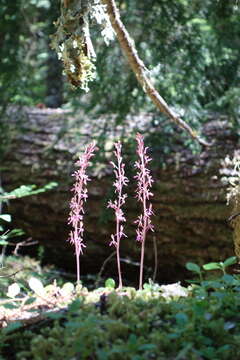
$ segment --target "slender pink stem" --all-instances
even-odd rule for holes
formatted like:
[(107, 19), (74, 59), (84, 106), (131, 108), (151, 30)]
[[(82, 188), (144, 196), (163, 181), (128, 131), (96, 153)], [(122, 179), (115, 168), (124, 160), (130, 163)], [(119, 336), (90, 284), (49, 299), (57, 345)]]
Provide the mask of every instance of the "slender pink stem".
[(123, 231), (123, 226), (121, 223), (126, 221), (122, 209), (123, 204), (124, 206), (125, 200), (127, 195), (122, 192), (124, 185), (127, 185), (128, 181), (127, 177), (125, 176), (125, 172), (124, 168), (125, 166), (122, 161), (122, 157), (121, 150), (122, 146), (120, 142), (114, 143), (115, 149), (114, 153), (117, 159), (117, 164), (111, 163), (114, 169), (116, 179), (114, 183), (115, 191), (117, 194), (117, 198), (114, 202), (110, 201), (108, 203), (108, 207), (112, 208), (115, 212), (116, 229), (116, 233), (111, 235), (111, 240), (110, 245), (114, 245), (116, 248), (117, 263), (119, 283), (119, 288), (122, 288), (122, 279), (120, 259), (120, 242), (122, 237), (126, 236)]
[[(143, 284), (143, 268), (144, 264), (145, 248), (145, 243), (147, 228), (147, 220), (144, 216), (144, 221), (142, 233), (141, 253), (140, 269), (139, 282), (139, 288), (141, 291)], [(146, 197), (144, 193), (143, 195), (143, 211), (144, 215), (146, 211)]]
[(81, 282), (80, 281), (80, 256), (83, 252), (83, 248), (86, 247), (83, 241), (83, 237), (84, 229), (83, 220), (84, 210), (83, 206), (88, 196), (87, 183), (90, 180), (86, 174), (86, 170), (89, 165), (90, 160), (94, 153), (97, 149), (94, 143), (87, 146), (84, 153), (79, 159), (76, 164), (80, 168), (75, 171), (73, 175), (75, 178), (75, 183), (72, 189), (74, 193), (70, 203), (70, 207), (71, 211), (68, 219), (68, 223), (71, 224), (73, 229), (70, 233), (70, 243), (75, 246), (76, 265), (77, 279), (77, 283)]
[(152, 209), (151, 203), (147, 204), (147, 202), (153, 194), (150, 191), (151, 185), (152, 187), (153, 180), (147, 167), (148, 162), (151, 160), (147, 155), (147, 148), (145, 148), (144, 143), (143, 137), (141, 134), (137, 134), (136, 138), (138, 145), (137, 149), (137, 153), (139, 157), (139, 161), (135, 161), (135, 166), (138, 170), (137, 174), (135, 177), (137, 180), (137, 185), (136, 196), (139, 202), (141, 202), (143, 211), (142, 213), (135, 222), (138, 225), (137, 230), (137, 241), (141, 241), (141, 259), (140, 264), (139, 285), (139, 289), (142, 289), (143, 283), (143, 272), (145, 249), (145, 243), (147, 231), (149, 230), (153, 231), (153, 227), (150, 216), (153, 214)]
[(81, 283), (80, 282), (80, 258), (79, 253), (78, 255), (76, 251), (76, 258), (77, 272), (77, 284)]
[(122, 274), (121, 269), (120, 254), (120, 239), (118, 236), (118, 242), (116, 247), (117, 253), (117, 258), (118, 274), (119, 284), (118, 286), (120, 290), (122, 287)]
[[(120, 242), (121, 238), (120, 233), (120, 223), (119, 216), (116, 216), (116, 226), (117, 242), (116, 249), (118, 273), (119, 281), (119, 288), (122, 288), (122, 277), (120, 259)], [(119, 186), (118, 201), (118, 209), (122, 208), (121, 207), (122, 199), (122, 188), (121, 169), (121, 159), (118, 155), (118, 175), (121, 186)]]

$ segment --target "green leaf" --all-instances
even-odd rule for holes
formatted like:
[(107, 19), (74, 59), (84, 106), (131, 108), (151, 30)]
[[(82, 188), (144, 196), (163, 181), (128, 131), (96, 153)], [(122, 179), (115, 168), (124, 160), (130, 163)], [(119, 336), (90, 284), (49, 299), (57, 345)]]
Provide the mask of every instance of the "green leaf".
[(4, 240), (0, 240), (0, 245), (5, 246), (3, 245), (8, 245), (8, 242)]
[(3, 196), (0, 195), (0, 201), (2, 197), (5, 200), (6, 199), (17, 198), (21, 198), (27, 196), (34, 195), (50, 190), (58, 185), (59, 184), (55, 182), (51, 182), (40, 188), (37, 188), (37, 186), (33, 184), (34, 185), (23, 185), (19, 187), (8, 193), (4, 193)]
[(221, 265), (219, 263), (215, 262), (210, 262), (212, 263), (205, 264), (203, 265), (203, 269), (206, 270), (214, 270), (221, 269)]
[(156, 345), (154, 344), (143, 344), (145, 345), (141, 345), (139, 348), (140, 351), (147, 351), (156, 349)]
[(236, 323), (231, 321), (226, 321), (228, 322), (225, 322), (224, 326), (224, 330), (230, 330), (234, 328), (235, 326), (236, 328)]
[(25, 233), (23, 230), (19, 229), (14, 229), (7, 233), (8, 238), (11, 237), (15, 237), (24, 235)]
[(206, 19), (202, 18), (194, 18), (190, 21), (189, 22), (189, 23), (196, 24), (206, 24)]
[(137, 336), (134, 334), (130, 334), (128, 341), (129, 344), (135, 345), (137, 342)]
[(45, 294), (45, 290), (43, 285), (40, 279), (33, 277), (31, 277), (28, 282), (28, 284), (31, 290), (33, 290), (37, 295), (44, 296)]
[(224, 267), (228, 267), (229, 266), (237, 263), (237, 258), (238, 257), (235, 256), (231, 257), (225, 260), (223, 264)]
[(69, 312), (74, 313), (76, 312), (80, 309), (82, 302), (80, 299), (77, 299), (75, 300), (69, 305), (68, 310)]
[(114, 289), (116, 284), (115, 283), (114, 279), (110, 278), (106, 280), (105, 283), (105, 287), (108, 288)]
[(13, 298), (17, 296), (20, 292), (20, 290), (21, 292), (20, 287), (18, 283), (14, 283), (8, 286), (7, 296), (11, 298)]
[(47, 317), (53, 319), (53, 320), (57, 320), (63, 318), (65, 315), (63, 313), (59, 312), (50, 312), (46, 314)]
[(228, 274), (224, 274), (222, 278), (223, 280), (226, 284), (231, 286), (232, 285), (236, 285), (237, 281), (238, 280), (235, 280), (233, 276)]
[(175, 317), (176, 317), (177, 324), (178, 323), (183, 325), (186, 324), (188, 321), (188, 316), (184, 313), (180, 312), (178, 313), (177, 313)]
[(22, 326), (21, 322), (17, 321), (15, 322), (13, 322), (1, 331), (5, 332), (3, 333), (8, 333), (20, 328)]
[(14, 309), (18, 308), (18, 305), (17, 305), (13, 303), (5, 303), (7, 304), (3, 304), (3, 307), (7, 309)]
[(151, 290), (152, 286), (148, 283), (144, 283), (143, 285), (143, 289), (146, 290)]
[(180, 334), (178, 333), (170, 333), (170, 334), (166, 336), (170, 339), (176, 339), (180, 337)]
[(204, 286), (206, 288), (210, 288), (219, 289), (223, 287), (223, 284), (219, 281), (215, 280), (212, 280), (208, 281), (204, 281), (202, 282), (202, 286)]
[(195, 272), (199, 274), (201, 274), (201, 270), (199, 266), (198, 265), (194, 263), (189, 262), (186, 264), (186, 268), (190, 271)]
[(218, 348), (218, 353), (221, 354), (224, 352), (222, 351), (229, 351), (230, 350), (232, 346), (228, 344), (227, 344), (225, 345), (224, 345)]
[(73, 293), (74, 289), (74, 285), (72, 283), (68, 282), (64, 284), (61, 290), (61, 294), (66, 295), (71, 295), (69, 294)]
[(7, 222), (11, 222), (11, 215), (7, 214), (1, 214), (0, 216), (0, 220), (1, 219)]
[(34, 297), (30, 297), (25, 303), (25, 305), (29, 305), (35, 302), (36, 300), (36, 298)]
[(217, 297), (215, 298), (221, 299), (225, 298), (227, 295), (227, 293), (225, 292), (216, 291), (212, 293), (212, 296)]
[(96, 351), (97, 357), (97, 359), (102, 360), (107, 360), (109, 359), (108, 352), (107, 354), (106, 350), (102, 350), (100, 349)]

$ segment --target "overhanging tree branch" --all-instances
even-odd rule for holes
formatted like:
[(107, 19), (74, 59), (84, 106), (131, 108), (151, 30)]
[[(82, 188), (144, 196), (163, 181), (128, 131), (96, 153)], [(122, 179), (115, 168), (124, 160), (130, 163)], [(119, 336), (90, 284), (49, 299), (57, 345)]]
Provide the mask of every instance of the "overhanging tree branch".
[(160, 111), (166, 115), (176, 124), (187, 132), (192, 138), (196, 140), (202, 145), (207, 146), (211, 146), (203, 139), (183, 120), (176, 114), (170, 108), (166, 102), (158, 92), (155, 88), (153, 84), (146, 68), (143, 62), (139, 57), (133, 41), (130, 36), (127, 30), (121, 20), (119, 11), (116, 5), (115, 0), (101, 0), (103, 4), (107, 6), (107, 12), (110, 19), (111, 24), (115, 32), (121, 48), (128, 61), (131, 68), (135, 74), (138, 81), (141, 85), (146, 94), (150, 97), (152, 101)]

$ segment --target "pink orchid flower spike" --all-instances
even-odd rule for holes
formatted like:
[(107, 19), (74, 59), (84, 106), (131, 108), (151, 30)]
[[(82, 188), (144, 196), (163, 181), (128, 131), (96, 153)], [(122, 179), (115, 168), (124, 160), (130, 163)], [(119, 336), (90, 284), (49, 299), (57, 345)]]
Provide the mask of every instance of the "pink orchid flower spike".
[(86, 172), (87, 168), (89, 165), (90, 160), (94, 155), (94, 153), (97, 149), (95, 142), (87, 146), (83, 154), (76, 163), (79, 168), (72, 175), (75, 179), (75, 183), (71, 191), (73, 192), (73, 196), (70, 203), (70, 212), (68, 220), (68, 224), (72, 226), (73, 229), (71, 230), (69, 240), (71, 244), (75, 246), (75, 251), (77, 271), (77, 283), (81, 282), (80, 281), (80, 256), (83, 252), (83, 250), (86, 246), (83, 241), (84, 225), (83, 221), (84, 211), (84, 204), (88, 197), (88, 193), (87, 184), (90, 180)]
[(117, 160), (117, 163), (111, 162), (111, 164), (113, 167), (116, 180), (114, 181), (115, 192), (117, 196), (113, 203), (111, 200), (108, 203), (108, 207), (113, 209), (115, 213), (116, 227), (116, 233), (111, 235), (111, 239), (110, 246), (115, 246), (116, 248), (117, 261), (119, 282), (119, 288), (122, 288), (122, 278), (120, 260), (120, 242), (121, 238), (126, 236), (124, 232), (124, 228), (122, 223), (126, 221), (122, 208), (125, 202), (127, 195), (123, 193), (123, 186), (127, 185), (129, 181), (125, 175), (125, 165), (123, 162), (121, 150), (122, 150), (122, 146), (120, 142), (114, 144), (115, 149), (114, 154)]
[(147, 167), (148, 163), (152, 160), (147, 154), (148, 148), (144, 146), (144, 139), (142, 135), (138, 133), (136, 136), (137, 146), (137, 154), (139, 159), (135, 163), (135, 167), (137, 170), (137, 175), (134, 177), (137, 181), (136, 197), (138, 201), (142, 204), (142, 213), (135, 222), (137, 225), (137, 229), (136, 231), (137, 235), (136, 240), (141, 242), (141, 257), (140, 268), (139, 285), (139, 289), (142, 289), (143, 281), (143, 274), (144, 256), (146, 235), (149, 230), (154, 231), (154, 228), (151, 222), (151, 216), (153, 215), (152, 206), (150, 199), (153, 195), (150, 190), (152, 186), (153, 180), (150, 171)]

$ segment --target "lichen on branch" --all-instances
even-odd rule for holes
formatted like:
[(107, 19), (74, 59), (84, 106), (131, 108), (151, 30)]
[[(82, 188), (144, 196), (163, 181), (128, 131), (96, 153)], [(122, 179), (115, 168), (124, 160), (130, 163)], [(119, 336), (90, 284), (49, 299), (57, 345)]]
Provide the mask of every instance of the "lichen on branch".
[(109, 20), (106, 14), (106, 7), (100, 3), (100, 0), (62, 0), (61, 5), (61, 15), (55, 23), (57, 29), (54, 35), (51, 36), (52, 40), (51, 45), (53, 49), (57, 52), (58, 58), (62, 60), (64, 69), (64, 72), (73, 88), (77, 88), (79, 87), (86, 91), (89, 91), (88, 84), (89, 82), (95, 79), (96, 75), (96, 70), (94, 62), (96, 57), (90, 34), (90, 22), (94, 21), (101, 25), (102, 29), (101, 33), (107, 44), (111, 39), (113, 34)]

